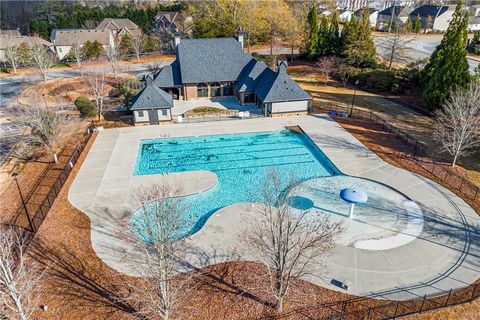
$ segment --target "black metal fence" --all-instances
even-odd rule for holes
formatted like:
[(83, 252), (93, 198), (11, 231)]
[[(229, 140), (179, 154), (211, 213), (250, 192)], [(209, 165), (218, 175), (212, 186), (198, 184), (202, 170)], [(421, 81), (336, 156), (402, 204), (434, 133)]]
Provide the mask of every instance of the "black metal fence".
[[(43, 222), (67, 179), (77, 161), (88, 142), (94, 131), (93, 127), (88, 127), (83, 134), (72, 153), (59, 173), (56, 177), (53, 183), (43, 199), (33, 211), (26, 212), (24, 207), (19, 208), (15, 219), (12, 223), (12, 225), (18, 228), (25, 237), (29, 238), (35, 234)], [(31, 221), (28, 227), (23, 227), (21, 222), (20, 224), (18, 220), (23, 217)]]
[[(386, 132), (391, 134), (403, 144), (403, 153), (418, 166), (436, 178), (439, 182), (443, 184), (451, 190), (456, 191), (462, 194), (465, 200), (469, 200), (475, 203), (480, 200), (480, 187), (472, 182), (467, 178), (456, 170), (442, 161), (437, 160), (434, 153), (425, 143), (421, 142), (393, 125), (387, 120), (376, 114), (371, 111), (363, 111), (358, 109), (354, 109), (351, 116), (353, 118), (363, 119), (371, 121), (382, 128)], [(330, 114), (334, 113), (339, 116), (344, 116), (348, 114), (348, 110), (338, 112), (339, 108), (326, 107), (316, 108), (316, 112), (325, 112)]]

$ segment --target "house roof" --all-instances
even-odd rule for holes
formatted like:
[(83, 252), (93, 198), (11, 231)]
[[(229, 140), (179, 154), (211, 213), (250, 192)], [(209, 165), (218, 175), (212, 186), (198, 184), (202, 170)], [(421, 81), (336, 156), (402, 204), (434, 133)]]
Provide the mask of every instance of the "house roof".
[(392, 15), (392, 10), (394, 15), (394, 16), (398, 16), (402, 11), (405, 7), (406, 6), (399, 6), (395, 5), (397, 6), (391, 6), (379, 12), (379, 15), (390, 16)]
[(255, 91), (260, 100), (265, 103), (272, 102), (294, 101), (303, 100), (310, 100), (311, 96), (300, 87), (287, 73), (285, 68), (280, 67), (278, 73), (268, 68), (264, 70), (258, 80), (258, 84)]
[(21, 36), (21, 34), (19, 30), (18, 29), (15, 29), (11, 30), (0, 30), (0, 35), (5, 36)]
[(368, 10), (369, 14), (370, 15), (376, 12), (378, 12), (378, 10), (373, 8), (362, 8), (355, 11), (355, 15), (358, 16), (362, 16), (364, 11), (364, 10)]
[(419, 15), (421, 16), (419, 17), (425, 17), (431, 16), (434, 20), (437, 16), (439, 16), (449, 10), (449, 6), (444, 6), (428, 5), (424, 5), (417, 8), (410, 13), (410, 16), (414, 18)]
[(51, 35), (51, 40), (54, 45), (61, 46), (70, 46), (74, 44), (83, 44), (88, 41), (97, 41), (103, 45), (107, 45), (109, 43), (111, 35), (111, 31), (107, 29), (103, 30), (95, 30), (73, 29), (53, 29)]
[(260, 76), (268, 67), (265, 63), (261, 61), (257, 61), (255, 58), (251, 57), (251, 59), (244, 67), (238, 78), (238, 81), (236, 85), (238, 92), (254, 91), (257, 85), (257, 81)]
[(43, 39), (38, 37), (20, 36), (12, 36), (0, 35), (0, 49), (5, 49), (8, 47), (18, 46), (24, 43), (30, 46), (35, 45), (43, 45), (47, 47), (51, 47), (52, 45), (53, 44)]
[(232, 38), (211, 38), (209, 39), (184, 39), (177, 45), (177, 57), (180, 67), (181, 78), (183, 83), (217, 82), (236, 81), (245, 64), (250, 60), (248, 56), (244, 54), (240, 43), (236, 40)]
[(146, 85), (132, 100), (132, 104), (130, 110), (160, 109), (173, 108), (173, 100), (171, 95), (155, 85), (150, 77), (146, 77)]
[(106, 19), (102, 20), (96, 28), (96, 30), (101, 30), (105, 29), (116, 30), (127, 29), (132, 31), (134, 30), (138, 30), (141, 28), (129, 19), (122, 19), (104, 18)]
[(179, 65), (177, 59), (175, 61), (161, 69), (154, 79), (154, 84), (159, 87), (165, 87), (163, 88), (181, 86), (182, 82), (180, 76), (180, 72)]

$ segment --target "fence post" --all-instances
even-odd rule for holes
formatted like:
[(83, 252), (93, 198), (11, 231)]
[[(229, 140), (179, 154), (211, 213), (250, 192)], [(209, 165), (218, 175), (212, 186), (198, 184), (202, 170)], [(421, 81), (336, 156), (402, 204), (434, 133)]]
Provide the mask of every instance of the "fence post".
[(396, 308), (395, 306), (395, 311), (393, 317), (395, 319), (397, 315), (397, 312), (399, 307), (400, 301), (397, 301)]
[(425, 294), (419, 311), (420, 314), (423, 310), (424, 305), (426, 300), (426, 294)]
[(479, 192), (480, 188), (480, 187), (477, 187), (476, 193), (475, 194), (473, 198), (473, 200), (476, 200), (476, 198)]
[(462, 179), (461, 183), (459, 187), (459, 190), (461, 190), (465, 179), (463, 176)]
[(476, 283), (473, 287), (472, 293), (470, 301), (470, 303), (473, 302), (475, 295), (476, 290), (478, 285), (478, 283)]
[(445, 305), (445, 307), (448, 306), (448, 305), (452, 291), (454, 289), (450, 289), (447, 299)]

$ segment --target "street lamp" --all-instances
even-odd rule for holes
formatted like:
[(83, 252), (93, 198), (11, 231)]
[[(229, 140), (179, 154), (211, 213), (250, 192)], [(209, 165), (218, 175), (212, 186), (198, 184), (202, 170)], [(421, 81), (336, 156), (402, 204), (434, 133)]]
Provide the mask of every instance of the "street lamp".
[(15, 182), (23, 205), (27, 218), (30, 228), (33, 231), (31, 232), (35, 232), (35, 229), (27, 208), (25, 200), (22, 193), (19, 185), (17, 175), (18, 177), (18, 173), (14, 172), (11, 175), (11, 176)]
[(355, 82), (354, 93), (352, 101), (352, 103), (349, 115), (351, 118), (353, 111), (353, 110), (356, 94), (357, 87), (359, 83), (359, 82), (358, 78)]

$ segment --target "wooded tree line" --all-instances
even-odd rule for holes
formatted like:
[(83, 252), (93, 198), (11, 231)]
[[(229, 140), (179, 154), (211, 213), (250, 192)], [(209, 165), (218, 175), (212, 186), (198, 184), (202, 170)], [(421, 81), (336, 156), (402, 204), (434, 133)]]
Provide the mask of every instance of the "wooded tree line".
[(47, 1), (36, 5), (32, 18), (29, 24), (29, 32), (32, 34), (37, 34), (48, 40), (53, 29), (84, 28), (95, 28), (97, 24), (105, 18), (125, 18), (129, 19), (138, 25), (145, 32), (150, 31), (153, 25), (154, 18), (158, 11), (175, 11), (184, 9), (184, 5), (180, 4), (149, 6), (144, 8), (131, 6), (109, 5), (102, 8), (98, 6), (84, 6), (74, 2)]

